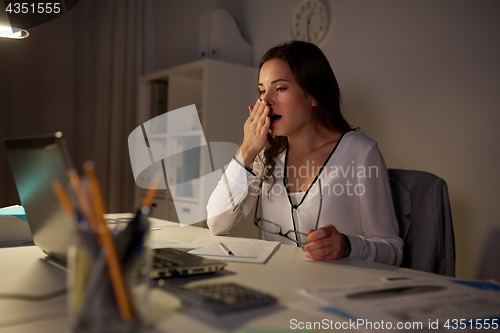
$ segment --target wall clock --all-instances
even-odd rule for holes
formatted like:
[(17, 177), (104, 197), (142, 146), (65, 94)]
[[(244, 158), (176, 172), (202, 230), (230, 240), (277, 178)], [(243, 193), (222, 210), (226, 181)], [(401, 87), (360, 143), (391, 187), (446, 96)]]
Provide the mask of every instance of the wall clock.
[(292, 13), (290, 23), (291, 31), (293, 39), (305, 41), (317, 44), (322, 40), (326, 33), (328, 27), (329, 19), (325, 6), (321, 0), (300, 0), (292, 10)]

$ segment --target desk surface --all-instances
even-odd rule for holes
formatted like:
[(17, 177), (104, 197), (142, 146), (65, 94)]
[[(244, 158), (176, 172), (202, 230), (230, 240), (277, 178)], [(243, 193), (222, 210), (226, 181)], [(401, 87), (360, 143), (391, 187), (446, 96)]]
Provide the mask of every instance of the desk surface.
[[(216, 317), (189, 309), (184, 309), (177, 298), (158, 288), (153, 289), (151, 293), (151, 321), (156, 326), (150, 332), (214, 332), (230, 329), (239, 330), (269, 328), (283, 329), (290, 328), (290, 319), (302, 321), (317, 321), (321, 319), (299, 309), (295, 305), (305, 299), (297, 291), (300, 287), (339, 284), (364, 284), (380, 281), (380, 277), (437, 277), (436, 275), (407, 269), (347, 258), (333, 262), (315, 262), (307, 259), (304, 252), (299, 248), (282, 244), (279, 249), (265, 264), (239, 263), (230, 262), (224, 271), (215, 275), (206, 275), (197, 277), (181, 278), (187, 281), (234, 281), (272, 294), (278, 297), (279, 305), (269, 308), (243, 312), (238, 314)], [(64, 271), (47, 262), (44, 253), (34, 245), (29, 247), (0, 248), (0, 294), (43, 295), (60, 290), (66, 286), (66, 275)], [(0, 298), (0, 333), (9, 332), (67, 332), (66, 296), (61, 296), (47, 301), (29, 301)], [(151, 232), (151, 238), (168, 238), (187, 242), (191, 242), (202, 236), (211, 235), (207, 229), (192, 227), (181, 227), (176, 225), (165, 227)]]

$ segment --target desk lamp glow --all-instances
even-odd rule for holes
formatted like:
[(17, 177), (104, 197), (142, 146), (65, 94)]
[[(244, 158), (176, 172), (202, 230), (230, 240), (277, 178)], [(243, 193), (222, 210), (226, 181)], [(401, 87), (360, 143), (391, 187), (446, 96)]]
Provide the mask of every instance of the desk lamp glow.
[(15, 27), (11, 27), (12, 24), (9, 19), (8, 14), (4, 5), (4, 1), (0, 1), (0, 38), (23, 39), (29, 36), (29, 33), (25, 30)]
[(29, 35), (28, 31), (21, 29), (15, 28), (13, 27), (0, 25), (0, 37), (18, 39), (22, 39), (28, 37)]

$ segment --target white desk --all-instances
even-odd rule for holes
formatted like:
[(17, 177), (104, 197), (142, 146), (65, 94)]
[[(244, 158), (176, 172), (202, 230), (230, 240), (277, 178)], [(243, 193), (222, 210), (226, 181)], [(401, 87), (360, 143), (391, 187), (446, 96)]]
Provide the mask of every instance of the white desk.
[[(154, 289), (151, 294), (151, 321), (156, 326), (150, 332), (216, 332), (226, 329), (267, 328), (290, 329), (290, 319), (302, 321), (319, 321), (317, 317), (290, 307), (291, 304), (304, 299), (296, 290), (303, 286), (342, 284), (362, 284), (380, 281), (381, 276), (434, 277), (437, 275), (347, 258), (334, 262), (314, 262), (305, 258), (305, 253), (297, 247), (281, 245), (279, 249), (266, 264), (229, 263), (225, 270), (218, 274), (186, 278), (190, 280), (233, 281), (273, 294), (279, 298), (279, 305), (222, 317), (217, 317), (195, 312), (191, 309), (182, 309), (178, 299), (158, 288)], [(65, 272), (44, 261), (45, 254), (35, 246), (0, 249), (0, 294), (18, 293), (32, 295), (44, 295), (64, 288), (66, 283)], [(66, 296), (61, 296), (48, 301), (31, 301), (0, 299), (0, 333), (54, 332), (68, 332), (66, 313)], [(202, 236), (210, 235), (209, 230), (195, 227), (181, 227), (177, 225), (150, 232), (152, 238), (168, 238), (190, 242)]]

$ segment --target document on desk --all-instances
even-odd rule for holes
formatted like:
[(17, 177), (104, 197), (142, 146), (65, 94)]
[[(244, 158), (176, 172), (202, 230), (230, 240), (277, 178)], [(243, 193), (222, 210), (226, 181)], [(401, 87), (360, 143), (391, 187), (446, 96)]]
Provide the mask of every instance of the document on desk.
[[(214, 258), (225, 261), (256, 263), (265, 263), (278, 247), (281, 243), (277, 242), (256, 239), (216, 236), (210, 237), (200, 237), (191, 244), (197, 247), (193, 250), (189, 251), (189, 253), (198, 255), (209, 258)], [(228, 255), (228, 251), (221, 245), (221, 241), (233, 253)]]
[(170, 239), (156, 238), (150, 238), (147, 242), (147, 246), (152, 249), (171, 248), (172, 248), (185, 252), (192, 250), (197, 247), (194, 244), (175, 240)]
[(490, 327), (495, 322), (500, 328), (500, 285), (493, 282), (481, 282), (443, 279), (404, 279), (364, 285), (309, 287), (302, 288), (300, 292), (309, 298), (318, 302), (317, 312), (323, 315), (331, 315), (362, 324), (360, 328), (371, 330), (377, 329), (373, 325), (380, 328), (383, 320), (386, 329), (406, 331), (412, 330), (447, 329), (458, 329), (485, 327), (486, 321)]
[(23, 242), (27, 242), (32, 240), (31, 232), (27, 222), (27, 220), (23, 206), (16, 205), (3, 208), (0, 208), (0, 245), (3, 246), (21, 245)]

